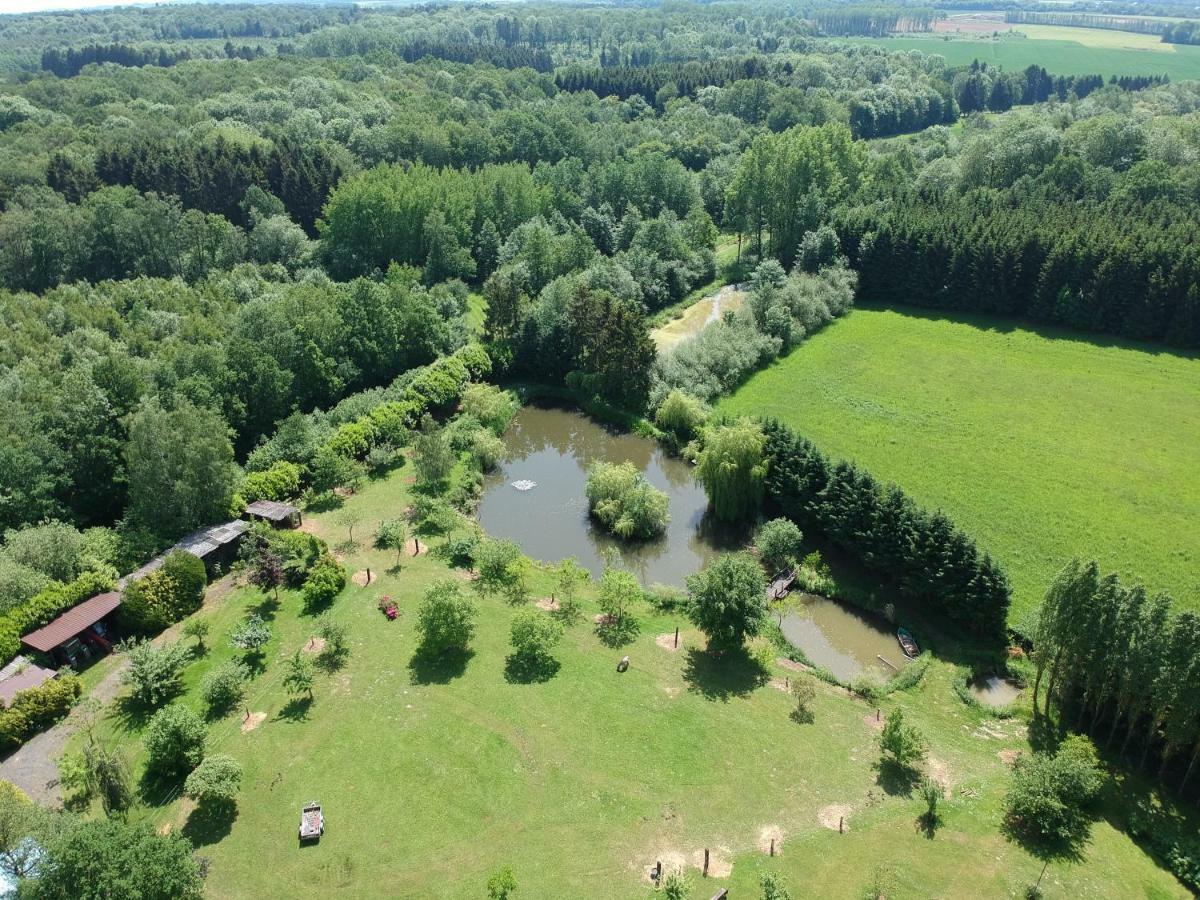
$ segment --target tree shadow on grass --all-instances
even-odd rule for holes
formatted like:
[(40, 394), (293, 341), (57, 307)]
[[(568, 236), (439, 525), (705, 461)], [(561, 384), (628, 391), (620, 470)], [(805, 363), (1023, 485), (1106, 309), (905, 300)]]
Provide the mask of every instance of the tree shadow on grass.
[(250, 672), (252, 677), (256, 677), (264, 673), (266, 669), (266, 659), (265, 652), (260, 649), (252, 651), (244, 651), (241, 658), (242, 661)]
[(604, 619), (597, 623), (595, 632), (600, 641), (607, 647), (615, 649), (632, 643), (640, 632), (640, 623), (629, 615), (618, 621), (612, 621)]
[(761, 684), (764, 672), (759, 663), (742, 647), (717, 654), (700, 648), (689, 648), (682, 676), (692, 692), (698, 693), (706, 699), (727, 702), (730, 698), (747, 696)]
[(806, 707), (802, 708), (796, 707), (790, 712), (789, 717), (794, 722), (798, 724), (813, 724), (815, 720), (812, 710)]
[(346, 664), (349, 654), (348, 649), (343, 648), (335, 652), (327, 650), (323, 651), (317, 655), (315, 662), (316, 667), (325, 672), (331, 674), (341, 670)]
[(257, 615), (265, 621), (268, 622), (275, 619), (275, 615), (281, 605), (279, 600), (272, 594), (266, 594), (258, 603), (248, 607), (249, 612)]
[(344, 498), (332, 491), (327, 491), (311, 498), (306, 505), (306, 512), (323, 513), (339, 509), (344, 505)]
[(535, 656), (511, 654), (506, 658), (505, 677), (509, 683), (520, 684), (544, 683), (553, 678), (560, 668), (561, 664), (557, 659), (551, 656)]
[(928, 839), (931, 840), (935, 837), (936, 833), (942, 822), (941, 816), (935, 812), (931, 813), (927, 811), (918, 816), (915, 822), (917, 830)]
[(309, 711), (313, 703), (313, 698), (306, 696), (300, 696), (292, 699), (280, 709), (275, 718), (276, 721), (283, 720), (294, 722), (307, 721)]
[(176, 799), (185, 779), (186, 775), (175, 773), (163, 773), (145, 770), (138, 782), (138, 794), (143, 803), (149, 807), (159, 807), (164, 806)]
[(410, 659), (408, 666), (412, 683), (416, 685), (445, 684), (463, 675), (467, 664), (474, 655), (474, 651), (469, 649), (453, 649), (440, 654), (436, 654), (418, 649)]
[(887, 794), (892, 796), (911, 797), (915, 788), (921, 779), (921, 775), (915, 768), (899, 764), (892, 760), (886, 759), (880, 761), (877, 765), (877, 775), (876, 782)]
[(1067, 836), (1056, 838), (1043, 837), (1032, 832), (1019, 823), (1006, 816), (1000, 830), (1008, 840), (1019, 845), (1038, 860), (1080, 863), (1085, 859), (1083, 851), (1090, 842), (1092, 822), (1090, 817), (1081, 813), (1071, 827), (1070, 832)]
[(224, 801), (203, 801), (190, 814), (182, 829), (183, 836), (189, 840), (195, 848), (217, 843), (229, 835), (238, 814), (237, 803), (231, 799)]
[(151, 706), (129, 695), (125, 695), (119, 698), (115, 704), (115, 716), (121, 728), (127, 731), (139, 732), (144, 728), (155, 713), (170, 702), (178, 693), (178, 689), (165, 699), (158, 707)]

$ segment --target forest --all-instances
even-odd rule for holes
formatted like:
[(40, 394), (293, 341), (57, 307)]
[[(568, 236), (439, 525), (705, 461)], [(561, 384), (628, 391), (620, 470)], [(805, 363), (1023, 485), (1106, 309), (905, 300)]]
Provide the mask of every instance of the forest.
[[(733, 428), (753, 451), (746, 495), (801, 529), (972, 653), (1029, 656), (1034, 724), (1052, 713), (1186, 797), (1200, 753), (1200, 714), (1178, 687), (1196, 677), (1196, 617), (1082, 562), (1070, 563), (1029, 621), (1013, 622), (1003, 565), (949, 518), (777, 422), (730, 425), (709, 407), (858, 305), (917, 307), (1075, 329), (1081, 340), (1142, 342), (1164, 354), (1200, 350), (1200, 84), (1144, 74), (1060, 74), (1051, 60), (1012, 71), (982, 62), (950, 67), (942, 56), (841, 39), (928, 31), (961, 1), (924, 6), (772, 1), (606, 5), (555, 3), (438, 6), (188, 5), (0, 16), (0, 655), (11, 660), (22, 636), (200, 528), (240, 514), (248, 501), (304, 498), (322, 517), (408, 464), (404, 518), (381, 519), (375, 545), (406, 564), (407, 525), (438, 537), (474, 578), (479, 537), (448, 535), (501, 456), (511, 397), (471, 384), (485, 378), (531, 396), (563, 397), (651, 436), (704, 472), (737, 470), (713, 448)], [(666, 528), (667, 509), (637, 471), (599, 466), (588, 499), (593, 516), (618, 536), (652, 537)], [(1193, 43), (1192, 24), (1141, 17), (1139, 5), (1011, 3), (1007, 20), (1098, 28), (1101, 10), (1122, 13), (1121, 26)], [(308, 561), (292, 589), (339, 594), (348, 576), (322, 543), (281, 549), (261, 538), (254, 578), (278, 597), (286, 551)], [(728, 284), (741, 303), (668, 352), (657, 351), (651, 329)], [(16, 744), (45, 724), (36, 710), (3, 732)], [(642, 504), (648, 526), (613, 499), (624, 491)], [(53, 704), (74, 703), (80, 686), (68, 680)], [(804, 577), (826, 585), (819, 551)]]

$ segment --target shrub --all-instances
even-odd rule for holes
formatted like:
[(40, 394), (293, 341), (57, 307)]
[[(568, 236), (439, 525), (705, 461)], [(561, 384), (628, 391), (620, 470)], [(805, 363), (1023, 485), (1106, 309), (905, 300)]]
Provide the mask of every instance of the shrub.
[(1102, 787), (1103, 775), (1094, 746), (1085, 736), (1073, 735), (1064, 740), (1055, 754), (1039, 753), (1019, 758), (1013, 773), (1013, 781), (1006, 799), (1006, 823), (1017, 832), (1036, 841), (1067, 842), (1077, 839), (1087, 827), (1086, 808), (1095, 798)]
[(527, 598), (526, 576), (528, 564), (518, 545), (511, 541), (485, 540), (476, 547), (475, 558), (479, 576), (476, 582), (477, 589), (485, 596), (496, 593), (516, 603)]
[(879, 744), (884, 761), (904, 770), (910, 770), (926, 756), (927, 744), (923, 735), (914, 727), (906, 724), (903, 709), (897, 708), (890, 711), (886, 717), (883, 729), (880, 733)]
[(672, 437), (676, 446), (682, 446), (697, 436), (707, 417), (708, 412), (704, 404), (696, 398), (677, 389), (672, 389), (655, 412), (655, 423), (657, 427)]
[(420, 651), (434, 655), (439, 655), (451, 650), (462, 650), (468, 646), (474, 634), (475, 627), (476, 607), (457, 581), (445, 579), (434, 582), (426, 591), (417, 612), (417, 630), (420, 636)]
[(473, 458), (482, 472), (489, 472), (495, 469), (506, 450), (504, 442), (493, 434), (486, 431), (479, 431), (474, 436), (470, 449)]
[(179, 834), (159, 835), (146, 824), (130, 825), (116, 819), (89, 820), (70, 817), (46, 842), (38, 862), (36, 886), (31, 895), (43, 898), (121, 897), (130, 898), (170, 898), (174, 900), (201, 900), (205, 891), (200, 861), (193, 852), (193, 845)]
[(748, 553), (722, 554), (700, 572), (686, 578), (689, 594), (688, 617), (708, 638), (709, 646), (714, 649), (729, 649), (742, 646), (746, 637), (757, 635), (767, 615), (765, 578), (759, 565)]
[(462, 391), (462, 410), (464, 414), (471, 416), (497, 435), (502, 435), (516, 414), (519, 405), (513, 394), (488, 384), (474, 383), (465, 386)]
[(475, 553), (480, 544), (479, 533), (472, 531), (451, 534), (435, 551), (440, 556), (452, 566), (460, 568), (473, 569), (475, 564)]
[(251, 614), (230, 632), (230, 643), (234, 648), (242, 650), (249, 656), (258, 655), (271, 637), (271, 630), (268, 624), (258, 614)]
[(612, 645), (618, 645), (632, 640), (639, 630), (639, 623), (629, 610), (633, 605), (644, 598), (644, 593), (635, 576), (627, 571), (610, 567), (605, 570), (600, 580), (598, 602), (604, 616), (596, 628), (603, 640)]
[(209, 671), (201, 681), (200, 690), (201, 696), (210, 714), (219, 715), (229, 711), (244, 698), (246, 683), (250, 676), (249, 668), (242, 662), (236, 659), (226, 661)]
[(632, 463), (611, 464), (602, 462), (594, 464), (589, 472), (586, 493), (591, 513), (607, 530), (620, 537), (645, 539), (655, 537), (664, 531), (669, 520), (667, 495), (651, 485)]
[(794, 523), (785, 518), (777, 518), (764, 523), (756, 532), (754, 542), (760, 558), (770, 571), (774, 572), (789, 568), (796, 564), (802, 542), (802, 533)]
[(141, 704), (148, 707), (156, 707), (178, 692), (181, 686), (181, 673), (191, 654), (179, 641), (159, 647), (148, 641), (136, 639), (122, 644), (119, 649), (127, 654), (127, 664), (121, 675), (121, 682), (130, 687), (132, 697)]
[(70, 674), (64, 674), (37, 687), (17, 692), (9, 706), (0, 710), (0, 752), (5, 752), (18, 746), (34, 734), (40, 731), (67, 714), (82, 692), (82, 685), (78, 678)]
[(199, 609), (202, 605), (207, 576), (203, 562), (186, 551), (176, 551), (167, 555), (159, 569), (127, 584), (122, 599), (119, 616), (123, 628), (130, 633), (143, 634), (156, 633)]
[(184, 795), (201, 803), (226, 802), (233, 800), (239, 790), (243, 774), (241, 765), (229, 755), (219, 754), (205, 757), (187, 777), (184, 784)]
[(514, 656), (524, 661), (535, 663), (551, 658), (551, 652), (563, 636), (563, 626), (556, 621), (533, 609), (526, 609), (517, 613), (513, 620), (510, 632), (511, 644)]
[(324, 607), (330, 604), (344, 588), (347, 580), (344, 567), (331, 556), (324, 554), (310, 572), (302, 590), (304, 605), (310, 610)]
[(280, 459), (264, 471), (247, 473), (239, 489), (240, 496), (248, 503), (260, 500), (280, 501), (297, 496), (301, 487), (302, 469), (298, 464)]
[(160, 710), (151, 718), (145, 734), (144, 742), (147, 753), (147, 771), (166, 778), (182, 777), (193, 770), (203, 760), (206, 731), (204, 724), (194, 712), (179, 704), (172, 704)]

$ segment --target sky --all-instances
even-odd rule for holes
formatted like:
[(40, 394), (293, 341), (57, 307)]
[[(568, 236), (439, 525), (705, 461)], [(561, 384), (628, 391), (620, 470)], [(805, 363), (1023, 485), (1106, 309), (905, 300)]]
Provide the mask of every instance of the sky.
[[(98, 2), (98, 0), (0, 0), (0, 13), (18, 13), (65, 9), (82, 9), (108, 6), (133, 5), (133, 0), (107, 0), (107, 2)], [(145, 4), (145, 0), (137, 1)]]

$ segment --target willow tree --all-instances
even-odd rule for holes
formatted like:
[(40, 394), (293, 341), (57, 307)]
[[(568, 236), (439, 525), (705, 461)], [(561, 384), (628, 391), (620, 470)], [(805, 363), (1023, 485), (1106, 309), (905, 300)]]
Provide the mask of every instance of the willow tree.
[(764, 452), (766, 438), (760, 425), (743, 418), (731, 424), (720, 425), (709, 429), (705, 432), (704, 447), (698, 459), (698, 477), (704, 486), (714, 513), (722, 521), (735, 521), (744, 519), (756, 514), (762, 499), (764, 478), (767, 468)]

